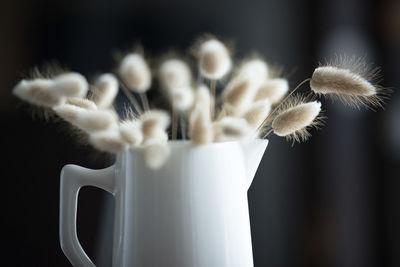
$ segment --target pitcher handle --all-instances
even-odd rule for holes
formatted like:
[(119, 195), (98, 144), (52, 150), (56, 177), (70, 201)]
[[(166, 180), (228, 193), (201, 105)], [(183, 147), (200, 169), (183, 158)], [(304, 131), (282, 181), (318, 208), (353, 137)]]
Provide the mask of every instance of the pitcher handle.
[(80, 266), (84, 267), (91, 266), (95, 266), (91, 260), (87, 255), (79, 242), (76, 229), (77, 205), (78, 196), (80, 188), (84, 186), (92, 186), (100, 188), (114, 195), (115, 166), (114, 166), (99, 170), (93, 170), (74, 165), (65, 165), (61, 171), (60, 192), (60, 218), (59, 227), (60, 243), (62, 250), (73, 266)]

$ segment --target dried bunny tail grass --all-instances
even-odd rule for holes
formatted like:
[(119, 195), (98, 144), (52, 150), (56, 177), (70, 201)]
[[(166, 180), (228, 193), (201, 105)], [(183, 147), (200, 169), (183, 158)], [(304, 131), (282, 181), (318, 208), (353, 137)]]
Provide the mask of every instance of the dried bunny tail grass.
[(120, 153), (126, 150), (128, 144), (123, 141), (118, 130), (115, 128), (113, 128), (108, 130), (92, 133), (89, 136), (89, 143), (95, 147), (97, 149), (104, 152), (113, 153)]
[(141, 121), (142, 125), (142, 129), (143, 137), (145, 141), (150, 139), (157, 138), (161, 135), (160, 134), (165, 132), (168, 127), (170, 123), (170, 117), (168, 113), (164, 111), (160, 110), (149, 110), (140, 115), (139, 120)]
[(298, 142), (306, 141), (311, 135), (308, 130), (312, 127), (317, 128), (322, 125), (322, 121), (323, 117), (320, 115), (321, 111), (321, 103), (317, 101), (305, 102), (305, 97), (296, 97), (293, 99), (288, 101), (288, 104), (278, 112), (278, 115), (274, 119), (271, 126), (274, 133), (279, 136), (284, 136), (288, 140), (293, 140), (293, 143), (297, 141)]
[(208, 89), (204, 84), (198, 87), (195, 101), (194, 106), (189, 118), (189, 136), (192, 142), (199, 145), (211, 143), (213, 140), (213, 129), (211, 119), (210, 108), (210, 104), (211, 100), (210, 93)]
[(252, 83), (254, 83), (256, 87), (260, 86), (261, 84), (269, 78), (269, 68), (267, 63), (262, 59), (258, 57), (252, 57), (254, 58), (247, 59), (242, 62), (236, 72), (235, 76), (242, 76), (246, 77), (252, 81)]
[(206, 85), (202, 84), (197, 87), (197, 89), (195, 99), (195, 108), (197, 108), (204, 109), (205, 111), (208, 115), (210, 114), (210, 110), (209, 108), (211, 104), (211, 97), (209, 88)]
[(196, 109), (194, 110), (193, 110), (190, 116), (189, 132), (189, 136), (191, 140), (194, 144), (201, 145), (207, 144), (212, 142), (213, 140), (213, 129), (210, 117), (205, 114), (202, 109)]
[(151, 169), (156, 170), (161, 168), (166, 162), (170, 154), (170, 150), (169, 146), (165, 143), (153, 142), (147, 142), (147, 143), (143, 145), (143, 153), (145, 162), (147, 166)]
[(82, 129), (83, 130), (89, 132), (101, 131), (106, 130), (115, 126), (117, 122), (115, 116), (115, 115), (112, 111), (108, 110), (100, 110), (96, 111), (87, 111), (80, 114), (77, 119), (75, 125)]
[(337, 57), (334, 61), (325, 64), (315, 69), (310, 82), (310, 86), (313, 92), (319, 95), (331, 96), (339, 99), (345, 104), (359, 108), (361, 106), (365, 106), (369, 108), (383, 106), (383, 101), (389, 92), (375, 83), (380, 77), (379, 68), (372, 68), (365, 63), (363, 58), (357, 59), (354, 57), (350, 58), (341, 56), (343, 57)]
[(143, 140), (143, 136), (141, 126), (141, 122), (138, 120), (134, 119), (130, 119), (121, 122), (119, 127), (121, 136), (123, 140), (131, 146), (136, 146), (141, 144)]
[(118, 79), (113, 74), (109, 73), (106, 73), (101, 75), (95, 80), (94, 84), (94, 88), (92, 92), (92, 99), (96, 104), (99, 108), (104, 109), (111, 107), (117, 95), (119, 90), (119, 86)]
[(76, 106), (68, 104), (63, 104), (65, 105), (58, 106), (52, 109), (56, 112), (57, 116), (58, 115), (62, 118), (76, 127), (88, 133), (98, 131), (102, 131), (106, 130), (115, 126), (117, 121), (113, 112), (109, 110), (89, 110)]
[(151, 71), (146, 61), (142, 55), (138, 53), (130, 53), (123, 58), (120, 64), (118, 71), (119, 75), (129, 88), (131, 91), (138, 93), (144, 93), (150, 88), (151, 84)]
[(241, 115), (252, 103), (258, 88), (256, 87), (248, 77), (242, 76), (237, 76), (232, 79), (227, 85), (222, 94), (224, 101), (224, 109), (229, 113), (233, 115)]
[(200, 74), (204, 77), (208, 79), (214, 80), (218, 80), (224, 77), (232, 68), (232, 64), (230, 52), (227, 46), (216, 38), (211, 36), (207, 36), (198, 40), (194, 53), (198, 59), (198, 63)]
[(51, 89), (53, 93), (60, 96), (73, 97), (85, 97), (87, 93), (88, 89), (88, 83), (85, 77), (78, 73), (72, 72), (64, 73), (54, 77), (53, 82)]
[(168, 142), (168, 133), (164, 130), (158, 129), (153, 132), (152, 136), (144, 136), (143, 134), (143, 140), (142, 144), (147, 144), (152, 142), (163, 143), (163, 144)]
[(84, 109), (91, 110), (97, 110), (97, 108), (96, 104), (92, 101), (88, 99), (84, 98), (74, 97), (70, 98), (67, 98), (66, 104), (68, 104), (76, 106)]
[(252, 139), (257, 136), (256, 131), (248, 124), (246, 120), (242, 118), (230, 117), (223, 117), (220, 121), (214, 122), (213, 129), (214, 127), (214, 140), (222, 142), (225, 141), (243, 140)]
[(258, 129), (268, 115), (271, 110), (271, 104), (269, 100), (262, 100), (260, 101), (254, 102), (251, 107), (247, 110), (243, 117), (247, 122), (249, 125), (255, 129)]
[(289, 89), (289, 85), (287, 80), (282, 78), (275, 78), (265, 81), (259, 88), (255, 97), (255, 101), (264, 100), (266, 99), (270, 101), (271, 104), (275, 104), (279, 102), (287, 93)]
[(170, 91), (170, 98), (174, 109), (179, 110), (177, 111), (183, 112), (191, 108), (193, 104), (194, 100), (194, 93), (192, 88), (190, 87), (180, 87), (174, 89)]
[(72, 124), (74, 124), (78, 117), (81, 113), (85, 112), (85, 109), (81, 107), (75, 105), (69, 104), (65, 104), (58, 106), (53, 108), (53, 109), (57, 115), (66, 121)]
[(166, 89), (171, 90), (178, 88), (190, 86), (192, 78), (192, 74), (190, 68), (186, 62), (180, 59), (174, 58), (163, 61), (159, 68), (159, 78), (161, 83)]
[(38, 78), (33, 80), (22, 80), (15, 86), (13, 90), (13, 94), (22, 100), (35, 105), (45, 107), (52, 107), (60, 105), (64, 103), (66, 99), (62, 96), (56, 95), (52, 92), (51, 88), (53, 84), (52, 80)]

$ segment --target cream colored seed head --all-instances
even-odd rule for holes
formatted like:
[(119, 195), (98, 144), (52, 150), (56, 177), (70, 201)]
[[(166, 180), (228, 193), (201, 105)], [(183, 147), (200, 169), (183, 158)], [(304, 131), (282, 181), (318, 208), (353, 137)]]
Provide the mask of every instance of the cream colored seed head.
[(260, 101), (254, 102), (251, 106), (246, 112), (243, 117), (253, 129), (258, 129), (266, 118), (270, 112), (271, 108), (271, 104), (270, 104), (269, 100), (262, 100)]
[(213, 140), (213, 129), (211, 120), (210, 109), (210, 93), (208, 88), (204, 85), (200, 85), (197, 90), (196, 95), (194, 106), (189, 118), (189, 135), (192, 142), (199, 145), (211, 143)]
[(275, 134), (279, 136), (287, 136), (295, 133), (311, 125), (321, 111), (321, 103), (316, 101), (312, 101), (314, 102), (305, 103), (297, 105), (282, 112), (273, 120), (272, 124), (272, 128)]
[(310, 83), (311, 88), (315, 93), (322, 94), (339, 94), (354, 96), (370, 96), (376, 94), (376, 88), (368, 81), (358, 74), (354, 73), (348, 69), (339, 68), (334, 66), (324, 66), (316, 68), (312, 76)]
[(250, 126), (245, 119), (241, 118), (229, 117), (223, 117), (220, 121), (214, 122), (214, 140), (222, 142), (226, 141), (243, 140), (254, 138), (256, 137), (256, 132)]
[(113, 127), (116, 126), (117, 121), (116, 123), (115, 117), (113, 112), (106, 110), (100, 110), (96, 111), (87, 111), (80, 114), (77, 119), (75, 125), (79, 128), (87, 132), (103, 131)]
[(166, 162), (170, 154), (170, 150), (169, 146), (165, 143), (151, 142), (149, 142), (144, 145), (143, 144), (143, 149), (144, 159), (147, 166), (151, 169), (156, 170), (161, 168)]
[(224, 107), (231, 113), (235, 115), (241, 115), (251, 104), (254, 98), (257, 91), (257, 87), (255, 87), (253, 83), (247, 77), (241, 76), (237, 76), (230, 81), (225, 89), (223, 93), (224, 103)]
[(104, 152), (113, 153), (120, 153), (126, 150), (126, 149), (128, 145), (122, 139), (119, 132), (116, 128), (113, 128), (108, 130), (92, 133), (90, 134), (89, 138), (89, 142), (97, 149)]
[(72, 97), (71, 98), (67, 98), (67, 99), (66, 103), (72, 105), (83, 108), (83, 109), (92, 110), (97, 110), (97, 108), (96, 104), (92, 101), (88, 99), (84, 98)]
[(35, 79), (30, 81), (26, 80), (21, 81), (13, 88), (13, 94), (20, 98), (20, 99), (32, 104), (39, 106), (48, 107), (52, 107), (60, 105), (65, 103), (66, 97), (57, 95), (52, 92), (51, 88), (53, 84), (53, 81), (46, 79)]
[(168, 135), (166, 131), (167, 130), (156, 129), (152, 134), (151, 136), (145, 136), (144, 135), (142, 144), (155, 143), (166, 144), (168, 141)]
[(142, 131), (144, 140), (152, 139), (153, 138), (157, 138), (160, 136), (160, 132), (165, 132), (165, 131), (168, 127), (170, 122), (170, 118), (167, 112), (159, 110), (151, 110), (144, 112), (139, 118), (142, 124)]
[(117, 122), (115, 116), (113, 112), (109, 110), (89, 110), (73, 105), (68, 104), (64, 104), (54, 108), (53, 109), (56, 113), (58, 115), (62, 118), (76, 127), (88, 133), (99, 131), (103, 131), (111, 128), (115, 128)]
[(106, 73), (98, 77), (98, 78), (95, 82), (95, 89), (93, 93), (93, 100), (99, 108), (106, 109), (104, 108), (109, 108), (113, 103), (117, 95), (119, 90), (119, 86), (117, 78), (112, 74), (108, 73)]
[(261, 84), (269, 78), (269, 69), (267, 64), (264, 60), (258, 59), (252, 59), (244, 62), (239, 68), (237, 72), (236, 76), (243, 77), (245, 77), (251, 81), (257, 89)]
[(170, 59), (163, 62), (159, 70), (160, 80), (162, 84), (166, 89), (171, 90), (178, 88), (190, 86), (191, 81), (192, 77), (191, 71), (189, 67), (183, 60), (177, 59)]
[(199, 108), (207, 110), (210, 110), (211, 101), (210, 90), (206, 85), (202, 84), (198, 86), (196, 93), (195, 99), (195, 103), (194, 105)]
[(72, 124), (74, 124), (76, 121), (79, 115), (86, 111), (84, 108), (75, 105), (69, 104), (63, 104), (53, 108), (53, 109), (57, 115), (66, 121)]
[(259, 89), (255, 97), (255, 101), (263, 100), (265, 99), (269, 100), (271, 104), (275, 104), (279, 102), (285, 95), (288, 92), (289, 88), (288, 82), (286, 79), (278, 78), (274, 78), (276, 79), (271, 79), (264, 82)]
[(123, 121), (120, 125), (120, 133), (123, 140), (131, 146), (136, 146), (141, 144), (143, 140), (143, 136), (141, 127), (141, 123), (139, 120), (131, 119), (129, 120)]
[(137, 93), (143, 93), (149, 89), (151, 85), (151, 72), (149, 67), (142, 55), (136, 53), (132, 53), (125, 56), (120, 65), (118, 72), (122, 79), (131, 90)]
[(69, 73), (65, 73), (57, 76), (52, 80), (54, 81), (51, 90), (56, 94), (61, 96), (72, 97), (85, 97), (87, 93), (88, 89), (88, 83), (85, 77), (78, 73), (71, 72)]
[(192, 112), (190, 116), (189, 133), (190, 138), (193, 143), (198, 145), (202, 145), (210, 143), (213, 141), (213, 129), (211, 121), (209, 116), (209, 112), (205, 112), (205, 110), (199, 108), (195, 108)]
[(193, 89), (189, 87), (179, 87), (181, 88), (176, 88), (171, 90), (170, 95), (171, 101), (174, 108), (182, 112), (188, 110), (193, 105), (194, 97)]
[(204, 42), (200, 45), (198, 54), (199, 60), (199, 69), (202, 76), (209, 79), (215, 80), (219, 80), (229, 72), (231, 68), (232, 64), (228, 49), (223, 43), (215, 39), (211, 39)]

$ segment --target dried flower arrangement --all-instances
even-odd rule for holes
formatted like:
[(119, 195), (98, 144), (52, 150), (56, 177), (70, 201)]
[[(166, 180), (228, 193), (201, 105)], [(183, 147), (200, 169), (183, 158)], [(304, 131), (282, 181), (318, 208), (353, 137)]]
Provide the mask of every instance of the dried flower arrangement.
[[(55, 75), (44, 75), (38, 72), (30, 78), (20, 81), (13, 90), (14, 94), (21, 99), (52, 112), (72, 125), (88, 137), (87, 141), (100, 151), (112, 153), (119, 153), (127, 149), (133, 150), (143, 148), (145, 159), (149, 167), (156, 169), (163, 165), (169, 154), (168, 140), (177, 140), (179, 131), (180, 139), (190, 139), (193, 144), (198, 145), (235, 140), (253, 139), (260, 137), (265, 138), (272, 132), (293, 141), (304, 141), (310, 136), (309, 128), (322, 126), (321, 103), (315, 99), (322, 96), (338, 98), (347, 104), (357, 107), (364, 106), (368, 108), (381, 107), (388, 91), (375, 84), (379, 70), (369, 68), (362, 60), (340, 57), (333, 62), (323, 64), (314, 70), (312, 77), (302, 82), (285, 97), (289, 90), (288, 80), (280, 77), (262, 58), (250, 58), (234, 67), (230, 49), (221, 41), (212, 35), (198, 40), (191, 51), (198, 63), (198, 80), (194, 82), (190, 65), (180, 57), (170, 57), (161, 61), (153, 72), (142, 52), (137, 51), (126, 54), (120, 62), (115, 74), (105, 73), (96, 78), (91, 86), (80, 73), (66, 72)], [(156, 76), (171, 106), (171, 115), (166, 111), (157, 108), (154, 103), (149, 103), (146, 93), (152, 86), (152, 76)], [(119, 118), (113, 104), (120, 87), (132, 104), (126, 111), (123, 119)], [(309, 81), (311, 89), (308, 94), (293, 94), (299, 87)], [(221, 94), (217, 94), (217, 84), (223, 89)]]

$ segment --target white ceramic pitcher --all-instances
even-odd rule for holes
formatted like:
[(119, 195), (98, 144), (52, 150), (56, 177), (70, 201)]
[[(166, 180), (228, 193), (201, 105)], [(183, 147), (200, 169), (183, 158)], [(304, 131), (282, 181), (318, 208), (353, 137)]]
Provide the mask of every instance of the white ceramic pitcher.
[(66, 165), (61, 172), (60, 211), (60, 243), (65, 254), (74, 266), (95, 266), (86, 254), (79, 243), (76, 230), (77, 201), (79, 189), (84, 186), (95, 186), (110, 192), (115, 198), (115, 208), (112, 267), (251, 267), (253, 263), (247, 196), (247, 192), (269, 140), (254, 140), (249, 142), (233, 142), (217, 143), (201, 146), (196, 146), (187, 141), (170, 142), (171, 154), (164, 166), (157, 170), (149, 169), (144, 162), (141, 149), (118, 155), (115, 165), (102, 170), (92, 170), (73, 165)]

